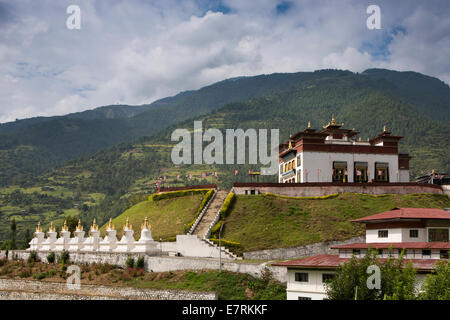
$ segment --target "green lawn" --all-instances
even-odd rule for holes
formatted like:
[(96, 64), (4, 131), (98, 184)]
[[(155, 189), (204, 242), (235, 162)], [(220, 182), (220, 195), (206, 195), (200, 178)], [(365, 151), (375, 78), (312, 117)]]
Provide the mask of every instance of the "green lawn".
[[(119, 239), (122, 234), (122, 229), (128, 216), (134, 230), (134, 235), (137, 240), (140, 236), (140, 227), (147, 216), (151, 226), (152, 236), (155, 240), (162, 238), (174, 237), (178, 234), (184, 234), (184, 225), (190, 223), (194, 218), (203, 198), (201, 194), (186, 196), (152, 202), (148, 201), (141, 202), (133, 206), (114, 219), (113, 223), (117, 231)], [(101, 229), (103, 235), (107, 225), (103, 225)]]
[(396, 195), (373, 196), (358, 194), (340, 194), (327, 199), (295, 198), (285, 198), (268, 195), (239, 195), (232, 211), (226, 219), (223, 234), (223, 239), (238, 242), (243, 246), (242, 251), (247, 251), (296, 246), (317, 242), (333, 240), (341, 240), (364, 234), (364, 225), (350, 222), (349, 220), (382, 212), (398, 207), (418, 207), (441, 208), (450, 207), (450, 200), (446, 195), (428, 194)]

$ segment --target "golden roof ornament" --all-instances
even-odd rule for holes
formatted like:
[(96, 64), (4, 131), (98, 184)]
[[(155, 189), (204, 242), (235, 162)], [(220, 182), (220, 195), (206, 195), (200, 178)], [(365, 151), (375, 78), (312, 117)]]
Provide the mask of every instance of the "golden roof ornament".
[(55, 229), (53, 225), (53, 222), (51, 222), (51, 224), (49, 228), (49, 232), (55, 232)]
[(308, 123), (307, 127), (310, 128), (311, 128), (311, 124), (309, 120)]
[(98, 225), (96, 223), (96, 219), (94, 218), (92, 226), (90, 227), (90, 231), (98, 231)]
[(293, 147), (292, 146), (292, 142), (293, 141), (289, 140), (289, 144), (288, 149), (292, 149)]
[(146, 217), (145, 216), (144, 222), (141, 227), (141, 231), (143, 229), (150, 229), (150, 226), (148, 222), (148, 218)]
[(386, 124), (385, 126), (384, 124), (383, 131), (383, 132), (387, 132)]
[(332, 114), (331, 124), (334, 125), (336, 124), (334, 114)]
[(42, 230), (41, 226), (40, 221), (39, 221), (37, 226), (35, 232), (42, 232)]
[(335, 120), (334, 114), (332, 114), (332, 118), (330, 123), (329, 121), (328, 124), (322, 128), (326, 128), (330, 126), (343, 126), (344, 124), (345, 123), (337, 124)]
[(65, 232), (69, 231), (67, 224), (67, 220), (65, 220), (63, 225), (61, 231), (65, 231)]
[(124, 231), (128, 230), (132, 230), (132, 226), (129, 222), (129, 217), (127, 217), (126, 222), (123, 228)]
[(79, 218), (78, 223), (78, 224), (76, 228), (76, 231), (83, 231), (83, 227), (81, 223), (81, 221)]
[(111, 230), (115, 230), (115, 228), (113, 224), (112, 223), (112, 219), (111, 217), (108, 224), (108, 228), (106, 229)]

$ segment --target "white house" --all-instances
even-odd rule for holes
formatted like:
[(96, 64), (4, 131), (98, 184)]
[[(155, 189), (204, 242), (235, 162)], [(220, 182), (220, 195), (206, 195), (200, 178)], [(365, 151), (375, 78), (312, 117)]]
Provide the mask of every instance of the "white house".
[(340, 183), (351, 182), (363, 183), (368, 182), (409, 182), (409, 154), (398, 154), (398, 141), (404, 137), (394, 136), (384, 128), (383, 132), (374, 138), (366, 141), (355, 138), (360, 133), (350, 129), (342, 128), (343, 124), (337, 124), (333, 116), (331, 121), (319, 131), (311, 128), (309, 123), (307, 129), (290, 136), (289, 141), (280, 145), (279, 150), (279, 183), (331, 182), (336, 182)]
[(321, 300), (326, 298), (325, 282), (332, 277), (337, 268), (342, 264), (350, 260), (353, 255), (357, 257), (364, 257), (369, 248), (378, 250), (379, 258), (383, 259), (393, 255), (396, 259), (403, 250), (405, 261), (412, 261), (413, 267), (417, 269), (418, 282), (421, 283), (426, 274), (433, 270), (435, 264), (442, 259), (447, 259), (450, 248), (449, 236), (450, 230), (450, 212), (439, 209), (413, 208), (397, 208), (392, 210), (351, 221), (366, 224), (366, 242), (343, 245), (332, 247), (338, 250), (338, 255), (327, 254), (317, 255), (303, 259), (281, 262), (274, 265), (287, 267), (288, 276), (287, 285), (287, 300)]

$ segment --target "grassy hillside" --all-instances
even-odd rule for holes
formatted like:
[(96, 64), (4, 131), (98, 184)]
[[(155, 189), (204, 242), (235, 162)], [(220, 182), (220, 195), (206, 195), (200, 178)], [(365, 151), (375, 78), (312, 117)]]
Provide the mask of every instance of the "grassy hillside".
[(268, 195), (238, 195), (233, 209), (225, 221), (223, 232), (223, 239), (240, 243), (245, 251), (268, 249), (297, 246), (317, 242), (333, 240), (341, 240), (364, 234), (364, 225), (350, 222), (349, 220), (390, 210), (396, 207), (410, 207), (443, 208), (450, 206), (450, 199), (444, 195), (423, 194), (374, 196), (359, 194), (340, 194), (326, 199), (294, 198), (280, 197)]
[[(147, 201), (140, 202), (130, 208), (117, 217), (113, 219), (113, 223), (117, 231), (118, 239), (122, 236), (122, 229), (128, 217), (133, 227), (135, 239), (140, 239), (141, 226), (147, 216), (151, 226), (152, 236), (154, 240), (164, 239), (185, 233), (184, 226), (190, 223), (194, 218), (203, 198), (201, 194), (192, 195), (169, 199), (161, 200), (153, 202)], [(106, 225), (101, 227), (101, 234), (105, 235)]]

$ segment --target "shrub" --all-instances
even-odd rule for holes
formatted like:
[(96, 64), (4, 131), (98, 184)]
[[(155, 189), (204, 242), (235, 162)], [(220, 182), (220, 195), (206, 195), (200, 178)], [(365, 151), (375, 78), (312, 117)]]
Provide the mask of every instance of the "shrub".
[[(231, 249), (242, 249), (242, 245), (240, 243), (226, 240), (221, 239), (220, 242), (221, 242), (221, 246)], [(217, 245), (219, 245), (219, 239), (215, 238), (211, 238), (210, 241), (214, 242)]]
[(52, 269), (47, 272), (48, 277), (52, 277), (56, 275), (56, 271)]
[(47, 257), (47, 262), (50, 263), (54, 263), (56, 259), (55, 254), (56, 253), (52, 252), (48, 254)]
[(34, 278), (38, 280), (40, 280), (46, 278), (46, 273), (42, 272), (39, 273), (35, 274), (34, 273), (33, 278)]
[(68, 251), (65, 250), (64, 249), (59, 257), (59, 262), (64, 265), (65, 265), (69, 262), (70, 258), (70, 255)]
[(34, 251), (31, 251), (27, 260), (28, 264), (29, 262), (30, 264), (35, 262), (39, 260), (38, 259), (36, 251), (32, 250)]
[(152, 202), (157, 201), (179, 197), (201, 193), (202, 194), (206, 193), (209, 189), (192, 189), (188, 190), (184, 190), (167, 192), (157, 194), (153, 194), (147, 199)]
[(225, 200), (222, 207), (220, 211), (220, 219), (223, 220), (226, 218), (231, 211), (232, 208), (236, 200), (236, 197), (234, 193), (232, 192), (230, 192), (230, 193)]
[(25, 268), (21, 270), (18, 274), (18, 276), (22, 278), (26, 278), (31, 276), (31, 269), (27, 268)]
[(133, 257), (129, 256), (127, 259), (125, 264), (127, 268), (133, 268), (135, 263), (135, 261)]
[(135, 265), (137, 269), (144, 269), (145, 264), (145, 260), (144, 257), (140, 256), (137, 260)]

